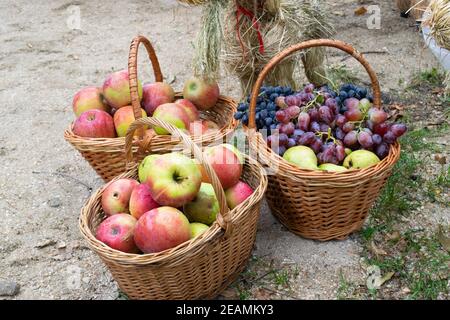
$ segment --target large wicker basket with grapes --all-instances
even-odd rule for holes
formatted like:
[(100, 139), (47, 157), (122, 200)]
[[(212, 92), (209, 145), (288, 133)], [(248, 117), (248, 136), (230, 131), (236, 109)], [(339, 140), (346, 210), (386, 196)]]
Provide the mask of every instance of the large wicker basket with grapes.
[[(325, 241), (332, 239), (343, 239), (353, 232), (361, 228), (371, 207), (382, 189), (400, 155), (400, 146), (396, 139), (406, 131), (406, 125), (386, 122), (388, 115), (382, 108), (379, 83), (375, 73), (365, 58), (349, 44), (340, 41), (324, 39), (318, 39), (300, 43), (284, 50), (274, 57), (260, 73), (248, 102), (239, 105), (235, 118), (241, 120), (246, 127), (251, 150), (267, 170), (269, 183), (266, 195), (270, 207), (275, 217), (291, 231), (303, 237)], [(326, 86), (317, 89), (312, 85), (308, 85), (300, 92), (294, 93), (290, 88), (274, 87), (262, 87), (264, 79), (274, 66), (288, 56), (298, 51), (320, 46), (333, 47), (348, 53), (363, 65), (371, 80), (373, 98), (369, 96), (367, 90), (350, 84), (343, 86), (338, 93)]]

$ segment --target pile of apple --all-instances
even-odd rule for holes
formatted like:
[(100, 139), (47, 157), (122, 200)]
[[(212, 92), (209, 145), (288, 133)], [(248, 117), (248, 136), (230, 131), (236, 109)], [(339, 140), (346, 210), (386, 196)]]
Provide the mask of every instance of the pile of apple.
[[(129, 83), (129, 75), (127, 69), (110, 74), (106, 79), (102, 87), (86, 87), (77, 92), (73, 99), (73, 110), (77, 118), (73, 127), (73, 132), (79, 136), (93, 138), (107, 138), (124, 137), (130, 125), (135, 119), (131, 102)], [(152, 116), (170, 123), (194, 136), (200, 136), (210, 131), (215, 131), (219, 128), (214, 122), (200, 119), (198, 110), (208, 110), (215, 105), (220, 95), (220, 91), (217, 83), (213, 81), (206, 81), (195, 77), (186, 81), (183, 90), (183, 99), (175, 100), (174, 89), (168, 84), (160, 82), (150, 83), (143, 85), (138, 80), (138, 91), (141, 104), (142, 117)], [(170, 134), (162, 128), (155, 128), (153, 132), (160, 136)]]
[[(104, 213), (108, 216), (99, 226), (96, 232), (96, 238), (112, 248), (127, 253), (155, 253), (174, 247), (199, 235), (206, 231), (215, 220), (219, 212), (219, 204), (209, 179), (206, 175), (203, 165), (180, 153), (169, 153), (160, 155), (155, 154), (147, 156), (140, 164), (138, 170), (139, 181), (132, 179), (120, 179), (113, 182), (105, 189), (102, 195), (101, 202)], [(244, 158), (234, 146), (226, 144), (205, 148), (204, 154), (205, 158), (216, 173), (225, 192), (227, 204), (230, 209), (234, 209), (253, 193), (253, 189), (247, 184), (240, 180), (242, 174)]]

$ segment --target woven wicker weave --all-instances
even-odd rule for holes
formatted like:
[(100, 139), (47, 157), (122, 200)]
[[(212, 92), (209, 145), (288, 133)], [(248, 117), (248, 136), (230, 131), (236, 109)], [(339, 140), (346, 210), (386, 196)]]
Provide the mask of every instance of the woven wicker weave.
[[(75, 135), (72, 130), (73, 124), (63, 133), (65, 138), (74, 148), (78, 150), (81, 154), (104, 180), (108, 181), (125, 171), (125, 161), (124, 153), (125, 137), (111, 138), (87, 138)], [(229, 131), (235, 128), (237, 124), (233, 117), (233, 115), (236, 110), (236, 103), (232, 98), (221, 96), (215, 106), (209, 110), (200, 112), (200, 118), (214, 121), (220, 128), (219, 132), (210, 133), (199, 137), (193, 137), (194, 142), (198, 144), (208, 145), (217, 140), (222, 140)], [(140, 107), (137, 90), (137, 56), (139, 46), (142, 42), (147, 50), (153, 69), (156, 82), (162, 82), (163, 78), (157, 57), (153, 48), (149, 40), (142, 36), (137, 36), (131, 43), (128, 65), (130, 78), (130, 90), (134, 112), (136, 119), (141, 118)], [(151, 143), (146, 143), (137, 137), (133, 140), (133, 152), (137, 154), (138, 160), (142, 159), (143, 152), (137, 151), (162, 152), (171, 152), (175, 146), (179, 145), (180, 141), (176, 139), (172, 139), (171, 135), (156, 135), (151, 139)], [(175, 98), (182, 98), (181, 93), (177, 93)]]
[[(112, 249), (96, 239), (94, 235), (97, 227), (105, 217), (101, 207), (101, 194), (108, 184), (96, 192), (88, 201), (82, 210), (79, 222), (80, 231), (91, 247), (100, 257), (107, 266), (121, 289), (132, 299), (189, 299), (212, 298), (216, 296), (230, 284), (244, 268), (252, 250), (255, 239), (261, 201), (267, 186), (267, 179), (261, 166), (255, 161), (247, 157), (243, 172), (242, 180), (249, 184), (254, 190), (253, 194), (241, 204), (232, 210), (227, 209), (224, 192), (217, 177), (208, 163), (204, 165), (206, 171), (212, 182), (221, 209), (216, 221), (205, 233), (174, 248), (153, 254), (128, 254)], [(191, 139), (172, 126), (154, 118), (144, 118), (136, 121), (130, 128), (126, 143), (128, 160), (132, 157), (131, 148), (132, 132), (142, 124), (158, 125), (173, 133), (179, 135), (184, 144), (188, 146), (197, 160), (205, 164), (201, 150), (193, 143)], [(137, 178), (137, 164), (131, 164), (132, 169), (114, 179), (126, 178)]]
[(273, 67), (287, 56), (297, 51), (320, 46), (334, 47), (342, 50), (351, 55), (364, 66), (371, 79), (374, 98), (374, 106), (381, 108), (381, 96), (379, 84), (376, 75), (366, 60), (353, 47), (341, 41), (322, 39), (303, 42), (286, 49), (273, 58), (261, 72), (252, 91), (252, 99), (250, 104), (249, 135), (251, 149), (258, 154), (260, 162), (271, 168), (275, 174), (268, 177), (269, 183), (266, 196), (273, 215), (292, 232), (303, 237), (324, 241), (334, 239), (344, 239), (351, 233), (361, 228), (370, 208), (378, 196), (400, 155), (400, 147), (398, 143), (391, 146), (389, 155), (375, 166), (360, 170), (351, 170), (341, 173), (335, 173), (302, 169), (286, 161), (269, 148), (261, 134), (254, 131), (255, 125), (255, 112), (257, 96), (266, 75)]

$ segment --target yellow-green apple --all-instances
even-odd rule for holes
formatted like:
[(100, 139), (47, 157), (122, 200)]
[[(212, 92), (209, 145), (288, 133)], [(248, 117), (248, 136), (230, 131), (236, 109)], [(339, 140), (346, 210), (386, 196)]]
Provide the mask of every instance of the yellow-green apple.
[(152, 115), (155, 110), (158, 106), (162, 104), (174, 102), (175, 93), (172, 87), (168, 84), (161, 82), (156, 82), (154, 83), (145, 84), (143, 87), (142, 107), (146, 110), (147, 114)]
[(183, 211), (191, 222), (197, 222), (209, 225), (213, 223), (216, 219), (216, 217), (219, 212), (219, 204), (217, 199), (213, 188), (211, 184), (207, 183), (202, 183), (199, 191), (195, 198), (190, 202), (184, 205)]
[(96, 231), (96, 238), (110, 247), (117, 250), (127, 253), (138, 253), (139, 251), (134, 241), (134, 233), (137, 220), (133, 217), (131, 215), (122, 213), (111, 216), (104, 220), (99, 226)]
[(137, 219), (139, 219), (144, 213), (153, 209), (159, 207), (159, 204), (155, 201), (151, 195), (149, 186), (145, 183), (137, 186), (133, 189), (131, 195), (129, 203), (129, 210), (131, 215)]
[(226, 190), (225, 189), (225, 193), (227, 204), (230, 209), (234, 209), (236, 207), (249, 197), (253, 192), (253, 189), (246, 183), (240, 180), (237, 184)]
[(175, 103), (183, 107), (187, 113), (189, 117), (189, 121), (192, 122), (199, 120), (199, 112), (193, 103), (186, 99), (179, 99), (175, 101)]
[(376, 164), (381, 161), (380, 160), (377, 156), (377, 155), (370, 151), (366, 150), (356, 150), (351, 153), (344, 159), (343, 166), (347, 168), (360, 169), (366, 168)]
[[(126, 136), (127, 131), (130, 126), (135, 120), (133, 108), (131, 105), (120, 108), (116, 111), (114, 115), (114, 123), (118, 137), (122, 137)], [(145, 110), (141, 109), (141, 113), (143, 118), (148, 116), (147, 115), (145, 111)], [(138, 130), (136, 130), (135, 135), (139, 134), (138, 133)]]
[(112, 138), (116, 137), (116, 132), (114, 126), (113, 118), (107, 112), (100, 110), (94, 109), (83, 112), (75, 121), (73, 126), (73, 130), (74, 134), (82, 137), (99, 138)]
[(160, 155), (152, 159), (140, 169), (140, 176), (145, 177), (144, 183), (148, 184), (150, 188), (150, 192), (154, 200), (162, 206), (169, 206), (177, 208), (181, 207), (185, 204), (193, 200), (199, 191), (201, 183), (201, 173), (196, 163), (188, 157), (180, 153), (173, 152)]
[(330, 163), (324, 163), (318, 166), (318, 167), (320, 170), (334, 172), (342, 172), (347, 171), (347, 168), (343, 167), (344, 166), (337, 165)]
[(243, 165), (241, 161), (241, 156), (237, 148), (235, 151), (226, 144), (219, 145), (207, 148), (204, 153), (206, 160), (211, 166), (215, 172), (221, 183), (223, 188), (226, 189), (234, 185), (238, 182), (243, 170)]
[[(161, 105), (157, 107), (153, 114), (153, 117), (164, 121), (170, 123), (176, 127), (180, 129), (184, 129), (189, 130), (189, 117), (187, 113), (183, 107), (177, 104), (173, 103), (167, 103)], [(156, 134), (161, 135), (166, 135), (170, 133), (163, 128), (158, 126), (154, 128)]]
[(287, 150), (283, 156), (285, 160), (296, 165), (301, 168), (306, 169), (318, 169), (317, 164), (317, 158), (314, 152), (311, 148), (304, 146), (295, 146)]
[(146, 183), (147, 179), (147, 175), (149, 171), (153, 164), (153, 162), (156, 158), (160, 156), (159, 154), (152, 154), (147, 156), (140, 162), (138, 169), (138, 173), (139, 181), (142, 183)]
[(190, 223), (191, 239), (196, 237), (204, 233), (205, 231), (209, 229), (209, 226), (201, 223), (193, 222), (195, 223)]
[[(128, 70), (122, 70), (108, 75), (103, 85), (103, 95), (106, 100), (111, 107), (117, 109), (131, 104), (131, 99), (129, 83), (129, 77)], [(138, 79), (138, 93), (140, 100), (142, 97), (142, 85)]]
[(183, 94), (184, 98), (190, 101), (200, 110), (207, 110), (213, 107), (217, 102), (220, 95), (220, 90), (217, 82), (213, 81), (204, 80), (199, 78), (194, 77), (186, 81), (184, 85)]
[(195, 121), (190, 123), (189, 131), (192, 136), (196, 137), (200, 137), (205, 134), (218, 132), (220, 130), (219, 129), (218, 125), (211, 121), (205, 120), (197, 120)]
[(120, 213), (129, 213), (129, 205), (131, 194), (134, 188), (140, 184), (135, 179), (119, 179), (109, 184), (105, 189), (102, 195), (101, 202), (103, 210), (105, 214), (111, 216)]
[(135, 228), (134, 236), (134, 240), (139, 249), (145, 253), (154, 253), (175, 247), (191, 238), (191, 234), (189, 221), (183, 213), (174, 207), (163, 206), (145, 213), (138, 221)]
[(87, 87), (82, 89), (76, 93), (73, 99), (72, 105), (74, 113), (78, 117), (85, 111), (95, 109), (102, 110), (106, 112), (111, 111), (109, 107), (103, 100), (102, 88), (95, 87), (91, 86), (92, 87)]

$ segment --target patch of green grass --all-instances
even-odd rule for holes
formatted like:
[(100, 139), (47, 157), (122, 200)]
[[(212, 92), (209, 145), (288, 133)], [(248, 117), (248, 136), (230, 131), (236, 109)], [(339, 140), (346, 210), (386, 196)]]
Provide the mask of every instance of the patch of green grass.
[(339, 277), (339, 285), (337, 291), (337, 299), (340, 300), (346, 300), (354, 298), (355, 285), (347, 280), (343, 274), (340, 270)]
[(239, 286), (237, 288), (238, 296), (240, 300), (247, 300), (251, 298), (251, 292), (248, 290)]
[(275, 271), (274, 269), (273, 275), (273, 279), (276, 285), (282, 286), (286, 286), (289, 284), (290, 280), (290, 274), (289, 270), (283, 269), (284, 270)]
[(408, 87), (408, 89), (416, 89), (422, 86), (427, 86), (438, 87), (444, 85), (445, 75), (443, 72), (436, 68), (433, 68), (429, 70), (425, 70), (420, 72), (413, 77)]

